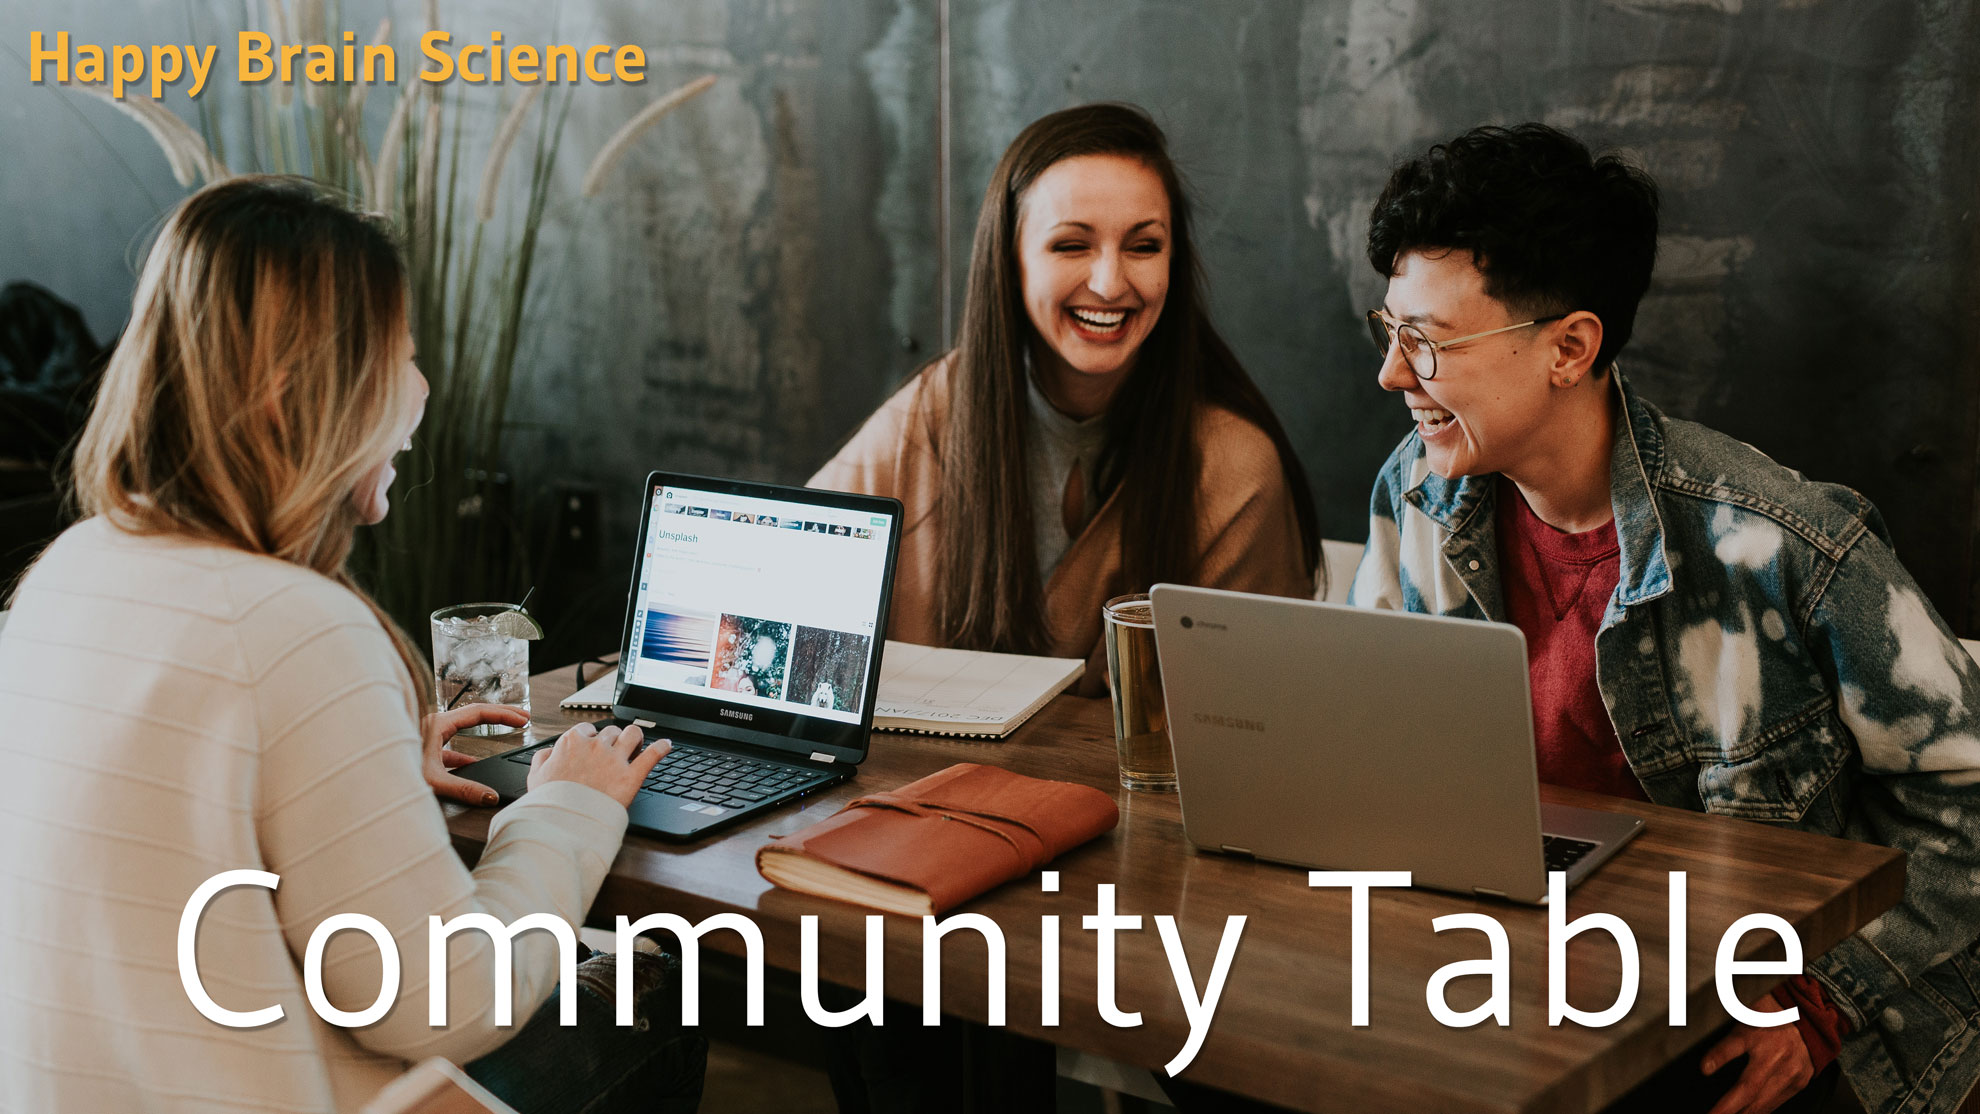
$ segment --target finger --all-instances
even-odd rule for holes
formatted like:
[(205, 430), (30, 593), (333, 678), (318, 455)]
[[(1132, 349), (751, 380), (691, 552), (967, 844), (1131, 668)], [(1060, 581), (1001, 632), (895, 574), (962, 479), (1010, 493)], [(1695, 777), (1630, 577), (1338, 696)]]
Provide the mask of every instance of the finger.
[[(1765, 1114), (1775, 1109), (1805, 1086), (1808, 1074), (1800, 1071), (1793, 1059), (1782, 1053), (1782, 1042), (1770, 1039), (1780, 1035), (1771, 1030), (1745, 1030), (1748, 1037), (1748, 1061), (1735, 1085), (1713, 1109), (1713, 1114)], [(1799, 1037), (1794, 1037), (1794, 1047), (1799, 1050)]]
[(1796, 1082), (1787, 1069), (1778, 1072), (1762, 1074), (1753, 1084), (1750, 1097), (1737, 1114), (1770, 1114), (1800, 1092), (1803, 1085)]
[(1748, 1044), (1750, 1033), (1746, 1027), (1741, 1026), (1713, 1046), (1701, 1059), (1700, 1066), (1702, 1074), (1709, 1075), (1715, 1074), (1735, 1058), (1750, 1051)]
[(1755, 1072), (1750, 1066), (1737, 1082), (1711, 1109), (1707, 1114), (1746, 1114), (1758, 1089), (1758, 1083), (1755, 1078)]
[(530, 715), (519, 708), (506, 705), (477, 703), (467, 705), (438, 714), (438, 723), (445, 736), (450, 737), (465, 728), (487, 724), (500, 724), (514, 727), (527, 726)]
[(654, 767), (672, 751), (671, 739), (655, 739), (646, 748), (633, 758), (632, 765), (642, 778), (651, 772)]
[(627, 761), (631, 760), (643, 736), (640, 728), (635, 725), (627, 728), (620, 732), (612, 742), (613, 749), (621, 758)]
[(449, 774), (435, 776), (430, 782), (437, 796), (464, 804), (476, 806), (491, 806), (499, 802), (499, 795), (493, 788)]
[[(531, 770), (533, 771), (542, 766), (552, 752), (552, 747), (537, 751), (531, 756)], [(561, 746), (562, 739), (559, 743)]]
[(448, 768), (455, 768), (476, 763), (479, 759), (472, 755), (450, 749), (443, 748), (439, 753), (442, 764)]

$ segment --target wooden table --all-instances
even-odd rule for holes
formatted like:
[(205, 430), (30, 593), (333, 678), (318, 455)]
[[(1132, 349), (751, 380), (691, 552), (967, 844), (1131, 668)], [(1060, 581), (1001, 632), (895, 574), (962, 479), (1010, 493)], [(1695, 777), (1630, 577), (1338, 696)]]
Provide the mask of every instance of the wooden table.
[[(815, 913), (821, 922), (821, 972), (836, 982), (864, 985), (864, 909), (774, 889), (755, 872), (752, 856), (765, 839), (821, 821), (858, 794), (897, 786), (958, 761), (974, 761), (1114, 791), (1122, 813), (1118, 829), (1057, 861), (1061, 892), (1042, 893), (1037, 876), (1006, 885), (959, 909), (993, 917), (1007, 938), (1008, 1026), (1016, 1032), (1157, 1070), (1185, 1044), (1189, 1026), (1152, 916), (1173, 915), (1197, 985), (1206, 979), (1229, 914), (1249, 918), (1206, 1041), (1184, 1078), (1306, 1111), (1589, 1111), (1599, 1109), (1725, 1020), (1714, 983), (1715, 952), (1727, 927), (1745, 913), (1774, 912), (1796, 927), (1809, 958), (1822, 953), (1900, 899), (1904, 858), (1894, 850), (1543, 786), (1543, 799), (1634, 813), (1648, 820), (1645, 832), (1573, 893), (1568, 914), (1617, 913), (1635, 931), (1642, 979), (1633, 1011), (1609, 1028), (1548, 1027), (1547, 911), (1417, 890), (1376, 890), (1371, 903), (1369, 1025), (1350, 1025), (1350, 899), (1347, 891), (1308, 888), (1306, 871), (1193, 851), (1183, 838), (1177, 798), (1118, 789), (1108, 703), (1062, 695), (1006, 741), (991, 743), (877, 733), (868, 761), (849, 785), (685, 847), (629, 836), (592, 910), (593, 922), (670, 911), (695, 922), (718, 912), (742, 912), (761, 927), (771, 965), (799, 968), (799, 917)], [(1486, 913), (1503, 924), (1511, 942), (1511, 1025), (1447, 1029), (1428, 1012), (1424, 988), (1440, 966), (1489, 955), (1483, 933), (1432, 931), (1433, 918), (1459, 912)], [(1101, 883), (1115, 884), (1118, 913), (1143, 915), (1142, 930), (1117, 933), (1116, 1005), (1141, 1014), (1141, 1026), (1119, 1029), (1103, 1021), (1096, 1006), (1096, 933), (1080, 928)], [(976, 934), (962, 930), (942, 942), (942, 1010), (981, 1021), (986, 1015), (985, 950)], [(1568, 947), (1569, 1002), (1597, 1011), (1617, 1000), (1619, 952), (1605, 933), (1577, 936)], [(1687, 871), (1686, 1028), (1668, 1025), (1668, 884), (1671, 871)], [(891, 998), (921, 1002), (921, 924), (889, 916), (884, 987)], [(1051, 1028), (1040, 1025), (1040, 924), (1047, 915), (1059, 916), (1061, 1021)], [(534, 739), (552, 736), (575, 721), (555, 711), (575, 681), (569, 667), (533, 677)], [(449, 821), (457, 846), (471, 859), (485, 838), (490, 812), (455, 809)], [(1486, 979), (1469, 976), (1448, 987), (1450, 1008), (1464, 1011), (1487, 999)], [(1745, 936), (1741, 959), (1779, 958), (1779, 943), (1765, 932)], [(1742, 980), (1740, 995), (1750, 1003), (1777, 979)], [(703, 945), (740, 952), (736, 934), (716, 931)]]

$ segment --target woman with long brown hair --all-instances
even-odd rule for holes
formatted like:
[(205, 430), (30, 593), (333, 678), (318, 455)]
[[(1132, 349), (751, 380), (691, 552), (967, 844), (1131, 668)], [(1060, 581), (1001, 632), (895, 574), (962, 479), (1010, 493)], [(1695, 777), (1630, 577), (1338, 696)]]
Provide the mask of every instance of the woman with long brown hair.
[(891, 495), (907, 509), (889, 634), (910, 642), (1088, 658), (1085, 693), (1105, 690), (1100, 606), (1108, 597), (1168, 581), (1310, 598), (1320, 551), (1312, 495), (1293, 448), (1270, 406), (1207, 318), (1186, 193), (1158, 126), (1132, 105), (1095, 104), (1053, 113), (1028, 126), (1008, 148), (992, 176), (978, 217), (959, 341), (891, 398), (810, 481), (813, 486)]
[[(241, 1109), (355, 1111), (412, 1061), (445, 1055), (521, 1110), (693, 1109), (703, 1046), (673, 1021), (677, 993), (659, 956), (636, 957), (638, 1029), (613, 1026), (609, 961), (588, 962), (560, 993), (576, 999), (576, 1028), (558, 1027), (559, 940), (534, 931), (508, 945), (476, 930), (452, 937), (445, 972), (428, 971), (428, 922), (487, 913), (505, 925), (534, 912), (579, 924), (621, 842), (629, 799), (668, 746), (639, 747), (638, 731), (573, 729), (531, 771), (527, 796), (498, 814), (473, 872), (458, 859), (429, 785), (464, 800), (475, 787), (442, 771), (442, 746), (456, 731), (478, 722), (526, 723), (520, 710), (481, 705), (431, 715), (431, 674), (420, 653), (345, 572), (355, 529), (385, 517), (395, 453), (410, 442), (428, 392), (413, 359), (405, 270), (388, 229), (301, 179), (246, 178), (214, 183), (169, 216), (140, 276), (132, 317), (109, 364), (74, 461), (74, 490), (85, 519), (54, 540), (21, 583), (0, 640), (0, 841), (10, 860), (0, 890), (0, 1110)], [(240, 869), (275, 877), (213, 894), (203, 912), (184, 913), (211, 878)], [(391, 935), (392, 950), (362, 931), (317, 932), (335, 914), (367, 915)], [(447, 976), (447, 1022), (428, 1024), (429, 979)], [(180, 936), (193, 928), (190, 974)]]

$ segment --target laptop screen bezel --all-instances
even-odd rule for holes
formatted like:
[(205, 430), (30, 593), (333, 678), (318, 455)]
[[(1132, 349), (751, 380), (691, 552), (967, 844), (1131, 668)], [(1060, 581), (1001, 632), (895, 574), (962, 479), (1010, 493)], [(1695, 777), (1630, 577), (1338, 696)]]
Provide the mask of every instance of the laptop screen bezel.
[[(646, 479), (621, 634), (618, 693), (613, 713), (623, 719), (652, 721), (659, 730), (683, 731), (836, 762), (860, 763), (869, 749), (899, 547), (902, 505), (890, 498), (655, 470)], [(872, 636), (873, 645), (857, 724), (729, 701), (715, 695), (692, 695), (632, 684), (628, 673), (635, 658), (632, 635), (642, 594), (640, 588), (646, 545), (657, 495), (670, 486), (724, 495), (791, 502), (889, 517), (884, 565)]]

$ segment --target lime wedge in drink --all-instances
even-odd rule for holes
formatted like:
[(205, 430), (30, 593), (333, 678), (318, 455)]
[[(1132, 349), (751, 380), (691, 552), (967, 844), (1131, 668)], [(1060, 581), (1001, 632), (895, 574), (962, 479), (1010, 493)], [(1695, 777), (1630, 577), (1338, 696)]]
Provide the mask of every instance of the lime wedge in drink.
[(525, 610), (517, 609), (499, 613), (490, 619), (490, 623), (495, 632), (507, 637), (528, 640), (536, 640), (544, 637), (543, 627)]

